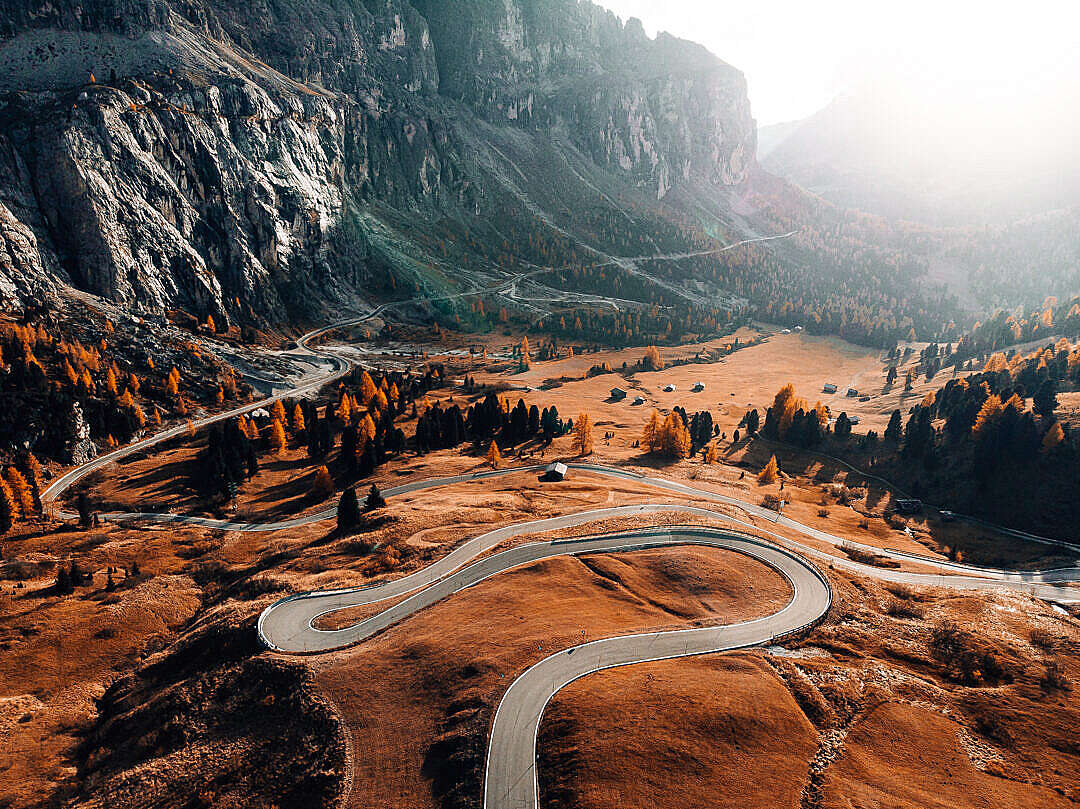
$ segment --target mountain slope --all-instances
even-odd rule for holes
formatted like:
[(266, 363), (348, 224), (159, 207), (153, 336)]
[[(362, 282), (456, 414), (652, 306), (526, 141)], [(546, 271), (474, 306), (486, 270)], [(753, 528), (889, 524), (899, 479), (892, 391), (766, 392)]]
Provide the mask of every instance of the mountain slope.
[(8, 306), (47, 300), (69, 283), (144, 312), (179, 307), (224, 324), (313, 315), (332, 302), (416, 293), (446, 295), (482, 286), (525, 268), (521, 236), (559, 238), (584, 254), (616, 248), (612, 232), (581, 222), (582, 208), (656, 234), (672, 227), (660, 204), (673, 186), (693, 180), (710, 187), (740, 184), (753, 164), (755, 133), (742, 74), (696, 46), (663, 35), (654, 40), (596, 7), (571, 0), (452, 0), (448, 2), (335, 0), (226, 3), (222, 0), (4, 3), (0, 2), (0, 291)]

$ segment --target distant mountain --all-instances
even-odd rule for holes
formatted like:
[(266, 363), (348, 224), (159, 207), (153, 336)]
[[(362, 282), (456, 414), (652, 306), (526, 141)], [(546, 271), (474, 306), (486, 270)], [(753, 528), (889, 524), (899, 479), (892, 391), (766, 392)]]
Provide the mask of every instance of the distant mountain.
[(1080, 130), (1077, 113), (1061, 100), (1071, 97), (1068, 92), (1041, 94), (1055, 103), (1033, 101), (1024, 107), (982, 106), (977, 98), (964, 102), (946, 93), (918, 93), (894, 84), (879, 84), (842, 96), (807, 120), (761, 128), (759, 134), (761, 166), (836, 204), (885, 216), (941, 225), (1000, 223), (1080, 203), (1080, 164), (1075, 147)]

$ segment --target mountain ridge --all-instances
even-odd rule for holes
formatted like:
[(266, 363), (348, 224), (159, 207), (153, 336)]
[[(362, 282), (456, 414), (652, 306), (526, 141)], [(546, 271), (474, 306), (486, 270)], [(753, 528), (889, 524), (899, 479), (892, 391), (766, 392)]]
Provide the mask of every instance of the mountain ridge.
[[(11, 80), (0, 100), (0, 292), (10, 307), (57, 297), (68, 283), (144, 312), (181, 308), (224, 325), (315, 316), (329, 305), (358, 304), (407, 290), (454, 293), (509, 271), (495, 255), (507, 219), (517, 231), (565, 217), (548, 186), (568, 183), (606, 216), (626, 215), (626, 199), (649, 219), (674, 185), (691, 181), (707, 188), (739, 186), (753, 169), (756, 135), (741, 73), (699, 47), (665, 35), (650, 41), (637, 26), (587, 3), (562, 0), (415, 2), (224, 3), (213, 0), (125, 0), (85, 6), (77, 2), (24, 4), (1, 2), (0, 61)], [(466, 270), (457, 269), (445, 243), (466, 253)], [(566, 168), (545, 158), (563, 143)], [(539, 167), (528, 175), (517, 166), (524, 161)], [(464, 246), (466, 233), (483, 246)]]

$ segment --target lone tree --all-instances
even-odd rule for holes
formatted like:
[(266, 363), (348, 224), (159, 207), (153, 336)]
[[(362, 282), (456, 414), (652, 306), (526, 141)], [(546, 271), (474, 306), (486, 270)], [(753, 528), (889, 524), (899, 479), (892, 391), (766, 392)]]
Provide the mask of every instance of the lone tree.
[(66, 566), (61, 561), (58, 565), (55, 583), (55, 589), (58, 595), (67, 595), (72, 593), (74, 589), (70, 575)]
[(531, 366), (530, 359), (530, 348), (527, 336), (523, 336), (520, 346), (519, 352), (520, 350), (519, 371), (525, 371), (529, 370)]
[(85, 492), (80, 492), (77, 499), (77, 508), (79, 515), (79, 525), (84, 528), (90, 528), (92, 521), (92, 513), (88, 497)]
[(492, 469), (497, 469), (501, 460), (501, 456), (496, 442), (492, 439), (485, 457), (486, 462), (490, 465)]
[(386, 502), (378, 488), (375, 484), (372, 484), (365, 500), (364, 511), (371, 511), (382, 508), (386, 506)]
[(764, 485), (775, 483), (779, 477), (779, 467), (775, 455), (772, 455), (768, 463), (761, 470), (758, 474), (758, 480), (759, 484)]
[(588, 413), (580, 413), (575, 423), (574, 434), (574, 444), (578, 451), (579, 455), (584, 456), (591, 454), (593, 451), (593, 425), (591, 417)]
[(357, 496), (354, 488), (350, 487), (344, 490), (340, 499), (337, 512), (337, 526), (340, 531), (344, 532), (353, 529), (359, 524), (360, 512)]
[(649, 453), (655, 452), (660, 448), (661, 432), (661, 424), (658, 412), (654, 409), (649, 419), (646, 423), (643, 430), (641, 442)]
[(322, 465), (317, 468), (312, 484), (311, 491), (312, 496), (320, 500), (325, 500), (333, 494), (334, 488), (334, 484), (327, 467)]

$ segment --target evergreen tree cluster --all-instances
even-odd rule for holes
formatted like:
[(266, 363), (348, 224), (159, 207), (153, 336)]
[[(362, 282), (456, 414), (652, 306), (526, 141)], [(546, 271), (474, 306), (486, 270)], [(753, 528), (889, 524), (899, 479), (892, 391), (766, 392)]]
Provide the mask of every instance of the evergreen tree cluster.
[(489, 391), (484, 398), (476, 402), (463, 413), (456, 404), (444, 409), (436, 403), (419, 416), (416, 437), (416, 451), (421, 454), (434, 450), (455, 447), (467, 441), (477, 446), (485, 445), (496, 439), (502, 446), (516, 446), (528, 440), (539, 439), (548, 442), (565, 433), (567, 429), (554, 405), (540, 410), (537, 405), (527, 406), (521, 398), (512, 409), (494, 393)]
[(223, 422), (214, 423), (207, 430), (207, 444), (198, 459), (196, 482), (204, 495), (232, 499), (236, 494), (241, 483), (258, 472), (258, 457), (254, 442), (243, 432), (237, 419), (230, 419)]

